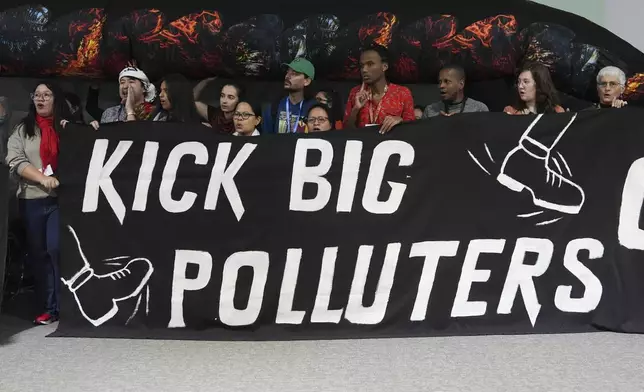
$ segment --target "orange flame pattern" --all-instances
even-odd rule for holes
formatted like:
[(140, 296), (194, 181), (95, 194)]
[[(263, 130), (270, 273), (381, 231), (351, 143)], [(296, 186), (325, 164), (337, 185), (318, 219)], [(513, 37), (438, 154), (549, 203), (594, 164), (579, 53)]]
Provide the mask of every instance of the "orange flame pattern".
[(425, 28), (427, 32), (438, 30), (446, 23), (450, 26), (450, 30), (443, 35), (443, 37), (437, 39), (432, 46), (437, 49), (440, 49), (450, 45), (451, 41), (456, 36), (457, 28), (456, 22), (454, 18), (450, 15), (441, 15), (441, 19), (435, 21), (431, 18), (427, 18), (425, 22)]
[(393, 13), (380, 12), (376, 14), (377, 21), (378, 25), (360, 28), (357, 35), (362, 43), (369, 37), (376, 36), (373, 40), (375, 43), (385, 47), (388, 47), (392, 40), (393, 34), (393, 29), (397, 22), (397, 18)]
[(100, 45), (102, 38), (102, 31), (106, 18), (103, 9), (93, 8), (86, 11), (93, 17), (91, 23), (72, 22), (69, 27), (69, 36), (73, 37), (86, 31), (87, 32), (82, 39), (75, 54), (70, 54), (60, 53), (60, 57), (59, 61), (61, 65), (57, 71), (59, 73), (66, 76), (98, 76), (102, 73), (98, 65), (100, 50)]
[[(159, 10), (153, 9), (149, 12), (156, 17), (156, 24), (152, 30), (142, 35), (137, 39), (144, 43), (158, 43), (160, 48), (166, 48), (180, 44), (183, 38), (190, 44), (196, 44), (199, 37), (198, 26), (212, 33), (219, 33), (223, 25), (221, 18), (218, 12), (214, 11), (204, 11), (187, 15), (169, 23), (168, 28), (164, 28), (164, 16)], [(135, 21), (141, 18), (137, 15)]]
[(440, 49), (450, 46), (452, 42), (456, 44), (452, 48), (452, 52), (457, 53), (462, 49), (473, 49), (478, 41), (483, 46), (489, 48), (492, 46), (492, 41), (494, 37), (493, 33), (495, 26), (504, 31), (506, 36), (510, 36), (516, 34), (517, 28), (517, 23), (516, 18), (512, 15), (499, 15), (476, 22), (465, 28), (463, 33), (456, 35), (450, 40), (445, 42), (441, 45), (435, 45)]
[(637, 73), (631, 77), (627, 80), (624, 95), (626, 99), (638, 98), (644, 94), (644, 73)]
[[(103, 31), (107, 19), (104, 8), (92, 8), (79, 11), (66, 28), (71, 44), (61, 42), (55, 56), (56, 64), (46, 69), (30, 63), (18, 54), (17, 58), (0, 65), (0, 74), (21, 75), (32, 71), (47, 75), (81, 76), (98, 77), (105, 73), (117, 73), (132, 55), (129, 43), (132, 39), (144, 45), (151, 45), (136, 54), (150, 53), (149, 61), (157, 61), (161, 57), (156, 54), (159, 50), (170, 49), (168, 65), (188, 67), (191, 76), (201, 73), (210, 74), (228, 66), (224, 60), (234, 52), (237, 63), (247, 64), (231, 72), (246, 72), (254, 67), (264, 67), (268, 70), (272, 67), (270, 55), (250, 53), (244, 40), (222, 45), (209, 38), (222, 32), (223, 23), (219, 12), (205, 10), (182, 16), (170, 22), (159, 9), (150, 9), (133, 12), (120, 23), (108, 26), (104, 38)], [(353, 23), (350, 32), (357, 32), (360, 43), (372, 42), (390, 48), (394, 39), (404, 40), (403, 45), (396, 45), (397, 51), (391, 68), (398, 76), (412, 83), (424, 75), (419, 68), (421, 52), (429, 50), (427, 69), (440, 65), (451, 55), (461, 55), (473, 72), (483, 78), (493, 75), (510, 75), (515, 69), (519, 57), (544, 63), (552, 69), (561, 61), (559, 53), (548, 49), (547, 41), (534, 34), (519, 38), (517, 19), (512, 15), (501, 14), (478, 21), (459, 31), (456, 18), (450, 15), (426, 17), (400, 30), (398, 16), (389, 12), (380, 12), (371, 15), (358, 26)], [(349, 53), (339, 53), (337, 44), (331, 41), (324, 44), (330, 49), (327, 54), (333, 58), (340, 54), (338, 68), (327, 73), (325, 77), (359, 78), (357, 47), (347, 48)], [(644, 99), (644, 72), (632, 76), (627, 82), (624, 95), (628, 99)], [(104, 39), (111, 52), (101, 57), (101, 43)], [(527, 45), (519, 49), (516, 42), (527, 38)], [(355, 40), (355, 33), (350, 33), (349, 38)], [(67, 49), (70, 45), (75, 47), (71, 52)], [(214, 48), (205, 48), (215, 42)], [(347, 36), (339, 33), (338, 38)], [(326, 16), (321, 20), (329, 21)], [(61, 30), (57, 25), (56, 32)]]

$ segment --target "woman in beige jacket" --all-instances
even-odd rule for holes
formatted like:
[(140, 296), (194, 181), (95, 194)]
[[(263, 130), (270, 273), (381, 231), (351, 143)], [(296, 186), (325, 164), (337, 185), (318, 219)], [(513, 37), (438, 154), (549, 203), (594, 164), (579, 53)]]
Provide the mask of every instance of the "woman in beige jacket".
[(60, 89), (49, 82), (41, 82), (31, 95), (32, 101), (28, 114), (16, 127), (8, 142), (6, 161), (13, 175), (19, 176), (18, 196), (20, 204), (20, 213), (26, 229), (28, 246), (28, 259), (36, 281), (36, 291), (40, 302), (38, 314), (34, 322), (42, 325), (52, 323), (58, 319), (59, 307), (59, 286), (60, 281), (59, 268), (59, 210), (55, 189), (60, 185), (55, 176), (58, 163), (58, 145), (60, 129), (66, 124), (69, 117), (69, 108)]

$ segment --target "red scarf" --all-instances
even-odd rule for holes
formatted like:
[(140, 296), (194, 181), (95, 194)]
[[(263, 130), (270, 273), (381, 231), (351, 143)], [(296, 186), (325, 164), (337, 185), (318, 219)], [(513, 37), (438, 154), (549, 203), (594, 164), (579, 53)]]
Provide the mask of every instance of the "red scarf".
[(59, 137), (54, 128), (54, 121), (53, 117), (47, 117), (47, 118), (36, 115), (36, 123), (41, 132), (40, 153), (43, 173), (49, 164), (54, 172), (57, 170), (59, 146)]

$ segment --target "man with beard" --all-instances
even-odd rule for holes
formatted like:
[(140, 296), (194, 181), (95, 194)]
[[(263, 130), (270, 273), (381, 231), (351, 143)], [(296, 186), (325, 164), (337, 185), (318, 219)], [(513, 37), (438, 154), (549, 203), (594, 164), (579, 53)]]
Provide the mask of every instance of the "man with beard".
[(412, 94), (408, 88), (387, 82), (386, 73), (389, 67), (387, 49), (379, 45), (374, 45), (362, 51), (360, 58), (360, 66), (363, 83), (351, 90), (345, 111), (344, 122), (344, 128), (361, 128), (367, 126), (379, 126), (379, 133), (387, 133), (394, 127), (404, 121), (415, 121), (414, 106)]
[(304, 93), (305, 88), (309, 86), (314, 79), (315, 71), (313, 64), (305, 58), (296, 58), (290, 64), (286, 64), (288, 68), (285, 78), (284, 85), (284, 89), (288, 92), (288, 96), (283, 98), (266, 108), (262, 116), (264, 122), (262, 130), (266, 133), (303, 133), (308, 132), (304, 118), (312, 105), (317, 102), (314, 100), (305, 100)]
[(121, 100), (121, 104), (107, 109), (103, 113), (101, 119), (101, 124), (118, 122), (133, 121), (151, 120), (154, 115), (155, 109), (154, 102), (156, 95), (155, 85), (151, 84), (146, 74), (134, 65), (130, 64), (119, 73), (119, 91)]
[(428, 118), (438, 116), (451, 116), (455, 114), (477, 112), (489, 112), (488, 107), (483, 103), (475, 100), (471, 98), (465, 97), (464, 91), (465, 83), (465, 71), (461, 66), (455, 65), (451, 65), (443, 68), (439, 74), (439, 85), (441, 100), (426, 107), (424, 111), (423, 118)]

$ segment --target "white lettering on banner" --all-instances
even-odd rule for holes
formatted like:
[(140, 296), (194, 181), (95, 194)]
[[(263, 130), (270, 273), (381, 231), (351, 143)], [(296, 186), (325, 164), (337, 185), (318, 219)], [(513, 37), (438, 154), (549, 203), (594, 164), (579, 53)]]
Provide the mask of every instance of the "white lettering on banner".
[[(328, 141), (320, 139), (298, 139), (295, 150), (291, 183), (289, 209), (293, 211), (313, 212), (322, 210), (330, 201), (332, 190), (332, 184), (325, 178), (332, 166), (334, 155), (333, 145)], [(379, 143), (374, 149), (366, 181), (365, 190), (362, 199), (362, 204), (365, 210), (374, 214), (393, 214), (400, 207), (407, 185), (402, 183), (388, 181), (391, 191), (388, 199), (384, 201), (378, 201), (387, 165), (392, 156), (399, 155), (400, 161), (399, 166), (409, 166), (413, 164), (415, 157), (414, 148), (408, 143), (395, 140), (389, 140)], [(362, 148), (362, 141), (347, 141), (345, 148), (342, 172), (336, 210), (340, 212), (351, 212), (353, 205), (360, 168)], [(306, 166), (307, 158), (311, 150), (317, 150), (321, 155), (320, 162), (314, 166)], [(304, 199), (303, 190), (306, 183), (317, 185), (317, 190), (315, 196), (309, 199)]]
[[(554, 250), (554, 245), (549, 239), (531, 238), (518, 238), (511, 259), (510, 265), (497, 310), (497, 314), (510, 314), (518, 292), (520, 289), (525, 307), (532, 325), (534, 326), (541, 308), (537, 295), (533, 278), (541, 276), (546, 272), (550, 264)], [(528, 265), (524, 264), (525, 258), (527, 253), (537, 253), (537, 260), (534, 265)]]
[(147, 200), (153, 172), (156, 162), (159, 146), (159, 142), (152, 142), (148, 141), (145, 145), (142, 162), (139, 172), (139, 176), (137, 181), (134, 200), (132, 210), (135, 211), (145, 211), (147, 206)]
[(193, 192), (185, 191), (179, 200), (172, 199), (172, 189), (176, 180), (177, 171), (182, 158), (186, 155), (191, 155), (195, 157), (194, 163), (198, 165), (206, 165), (208, 162), (208, 150), (202, 143), (196, 142), (185, 142), (175, 146), (169, 155), (164, 169), (159, 191), (159, 198), (161, 206), (167, 211), (171, 213), (182, 213), (188, 211), (194, 204), (198, 194)]
[(362, 147), (363, 143), (360, 141), (355, 141), (351, 140), (346, 143), (344, 158), (343, 167), (338, 198), (337, 208), (337, 212), (351, 212), (353, 205), (359, 173), (361, 159)]
[[(196, 291), (205, 288), (211, 279), (212, 271), (212, 257), (208, 252), (189, 250), (175, 250), (175, 256), (171, 298), (171, 317), (167, 328), (181, 328), (185, 327), (183, 307), (184, 303), (184, 295), (185, 291)], [(199, 266), (197, 277), (189, 280), (186, 276), (187, 269), (189, 264), (193, 264)]]
[(226, 167), (231, 148), (231, 143), (220, 143), (218, 147), (205, 200), (204, 208), (207, 210), (215, 210), (217, 206), (219, 193), (222, 187), (227, 198), (238, 221), (240, 221), (245, 212), (245, 209), (234, 179), (243, 165), (248, 159), (257, 146), (256, 144), (246, 143), (237, 154), (228, 167)]
[[(120, 141), (109, 159), (105, 162), (109, 143), (108, 139), (97, 139), (95, 143), (87, 174), (82, 212), (95, 212), (98, 208), (99, 194), (101, 190), (107, 201), (121, 224), (125, 221), (126, 209), (122, 199), (114, 186), (111, 175), (133, 144), (133, 141)], [(204, 203), (204, 210), (216, 210), (219, 193), (222, 188), (238, 221), (242, 218), (245, 210), (234, 179), (257, 145), (246, 143), (228, 166), (226, 166), (231, 148), (231, 143), (220, 143), (218, 147)], [(179, 200), (172, 199), (172, 189), (176, 180), (178, 168), (182, 158), (187, 154), (195, 157), (194, 163), (198, 165), (207, 165), (209, 156), (208, 149), (200, 142), (185, 142), (175, 146), (170, 153), (163, 172), (159, 192), (159, 200), (162, 207), (170, 213), (183, 213), (193, 207), (197, 197), (197, 193), (185, 191)], [(152, 177), (159, 151), (159, 143), (147, 141), (145, 145), (135, 190), (132, 211), (145, 211)]]
[[(232, 254), (223, 266), (220, 290), (219, 317), (222, 323), (231, 326), (244, 326), (256, 323), (265, 301), (270, 306), (277, 304), (275, 324), (302, 325), (310, 311), (310, 323), (339, 324), (343, 318), (352, 324), (373, 325), (381, 323), (387, 312), (402, 245), (398, 243), (389, 243), (386, 248), (372, 306), (364, 306), (364, 295), (371, 265), (374, 245), (359, 245), (350, 288), (337, 289), (335, 303), (345, 303), (347, 308), (330, 309), (338, 247), (326, 247), (323, 253), (318, 286), (312, 310), (310, 306), (313, 299), (308, 289), (298, 291), (298, 283), (310, 285), (310, 281), (298, 282), (303, 253), (301, 248), (288, 249), (278, 298), (264, 298), (269, 268), (269, 254), (261, 251), (243, 251)], [(531, 325), (535, 326), (541, 309), (537, 289), (542, 291), (550, 285), (538, 284), (534, 278), (543, 276), (552, 264), (554, 245), (550, 240), (539, 238), (520, 238), (516, 241), (502, 290), (495, 287), (484, 291), (488, 298), (492, 290), (500, 292), (497, 314), (511, 314), (514, 310), (514, 304), (520, 291)], [(587, 249), (591, 260), (603, 257), (604, 247), (600, 241), (590, 238), (572, 240), (566, 248), (562, 265), (583, 284), (585, 291), (581, 298), (572, 298), (572, 286), (562, 285), (557, 287), (554, 297), (555, 308), (568, 313), (588, 313), (596, 309), (602, 298), (602, 282), (579, 259), (580, 252)], [(213, 265), (210, 253), (191, 250), (176, 250), (171, 297), (171, 315), (168, 328), (185, 328), (184, 313), (185, 293), (202, 290), (210, 283)], [(487, 301), (470, 301), (469, 297), (473, 282), (489, 282), (491, 270), (476, 269), (481, 254), (502, 254), (505, 246), (506, 239), (475, 239), (470, 241), (464, 258), (450, 317), (478, 317), (486, 314)], [(435, 281), (440, 281), (436, 276), (440, 259), (456, 257), (461, 241), (426, 241), (411, 244), (409, 258), (423, 257), (423, 264), (409, 321), (422, 322), (433, 317), (428, 311)], [(249, 291), (249, 299), (244, 309), (236, 309), (234, 303), (235, 293), (238, 285), (239, 271), (243, 267), (252, 267), (253, 281), (238, 288)], [(188, 279), (186, 275), (189, 265), (196, 265), (199, 269), (196, 277)], [(529, 252), (537, 255), (535, 264), (526, 264), (526, 256)], [(412, 299), (413, 291), (405, 294), (405, 304)], [(412, 281), (398, 283), (412, 288)], [(306, 308), (298, 310), (293, 309), (296, 303)], [(401, 268), (409, 268), (410, 262), (401, 264)], [(438, 300), (447, 301), (443, 292)], [(494, 262), (501, 268), (507, 264)], [(563, 274), (551, 274), (556, 278)]]
[(393, 155), (400, 155), (400, 161), (399, 166), (411, 166), (415, 158), (415, 149), (408, 143), (395, 140), (390, 140), (379, 143), (374, 150), (363, 196), (362, 203), (365, 210), (374, 214), (392, 214), (397, 211), (402, 201), (407, 185), (390, 181), (387, 182), (391, 189), (389, 199), (385, 201), (378, 200), (387, 164)]
[(277, 324), (302, 324), (306, 311), (296, 311), (292, 309), (295, 296), (295, 290), (296, 288), (302, 254), (302, 249), (288, 249), (280, 293), (276, 321)]
[(357, 324), (379, 324), (384, 318), (389, 300), (395, 272), (401, 247), (401, 243), (392, 243), (387, 246), (384, 262), (378, 282), (374, 301), (371, 306), (363, 306), (363, 300), (367, 276), (370, 267), (373, 250), (373, 246), (365, 245), (359, 247), (357, 261), (346, 310), (345, 318), (352, 323)]
[(644, 231), (639, 227), (644, 201), (644, 158), (640, 158), (633, 163), (629, 169), (623, 190), (620, 211), (618, 229), (618, 238), (621, 245), (629, 249), (638, 250), (644, 250)]
[(338, 247), (328, 247), (324, 249), (319, 282), (313, 310), (311, 316), (311, 323), (332, 323), (337, 324), (340, 322), (344, 308), (330, 310), (329, 307), (332, 290), (336, 259), (337, 259)]
[[(223, 269), (220, 299), (219, 306), (219, 317), (221, 322), (229, 326), (244, 326), (253, 324), (257, 319), (261, 310), (266, 282), (267, 281), (269, 264), (269, 255), (267, 252), (255, 251), (244, 251), (235, 253), (228, 258)], [(234, 301), (236, 286), (240, 268), (246, 266), (253, 268), (253, 278), (250, 288), (250, 292), (248, 302), (245, 309), (239, 309), (235, 308)]]
[(111, 178), (111, 174), (116, 168), (132, 145), (134, 141), (120, 141), (115, 150), (105, 163), (105, 159), (109, 143), (108, 139), (98, 139), (95, 142), (90, 162), (86, 181), (82, 212), (95, 212), (98, 207), (99, 192), (102, 190), (108, 203), (112, 209), (120, 223), (123, 224), (126, 212), (125, 206), (114, 186)]
[(413, 321), (421, 321), (425, 320), (430, 297), (432, 291), (439, 260), (442, 257), (451, 257), (456, 256), (460, 241), (425, 241), (427, 242), (414, 243), (411, 248), (410, 257), (424, 257), (424, 262), (422, 271), (418, 286), (417, 294), (410, 320)]
[[(334, 153), (332, 144), (326, 140), (318, 139), (299, 139), (296, 145), (294, 157), (289, 207), (291, 211), (298, 211), (311, 212), (318, 211), (325, 207), (330, 198), (332, 187), (329, 181), (324, 177), (330, 169), (332, 164)], [(320, 163), (315, 166), (306, 166), (306, 163), (309, 150), (316, 150), (320, 152), (321, 156)], [(317, 184), (317, 195), (311, 199), (303, 199), (303, 190), (306, 183)]]
[(571, 241), (567, 246), (564, 257), (564, 267), (570, 271), (585, 287), (584, 295), (580, 298), (571, 298), (572, 286), (559, 286), (556, 291), (554, 301), (555, 305), (558, 309), (566, 312), (583, 313), (587, 313), (595, 309), (599, 304), (603, 293), (603, 289), (601, 281), (580, 261), (578, 257), (581, 250), (589, 250), (589, 260), (602, 258), (604, 254), (604, 246), (600, 241), (590, 238), (583, 238)]
[(483, 301), (469, 301), (469, 295), (471, 288), (473, 282), (487, 282), (491, 274), (491, 270), (476, 270), (476, 264), (480, 255), (485, 253), (490, 254), (501, 254), (505, 245), (505, 239), (478, 239), (470, 241), (466, 254), (451, 314), (452, 317), (464, 317), (481, 316), (486, 314), (487, 302)]

